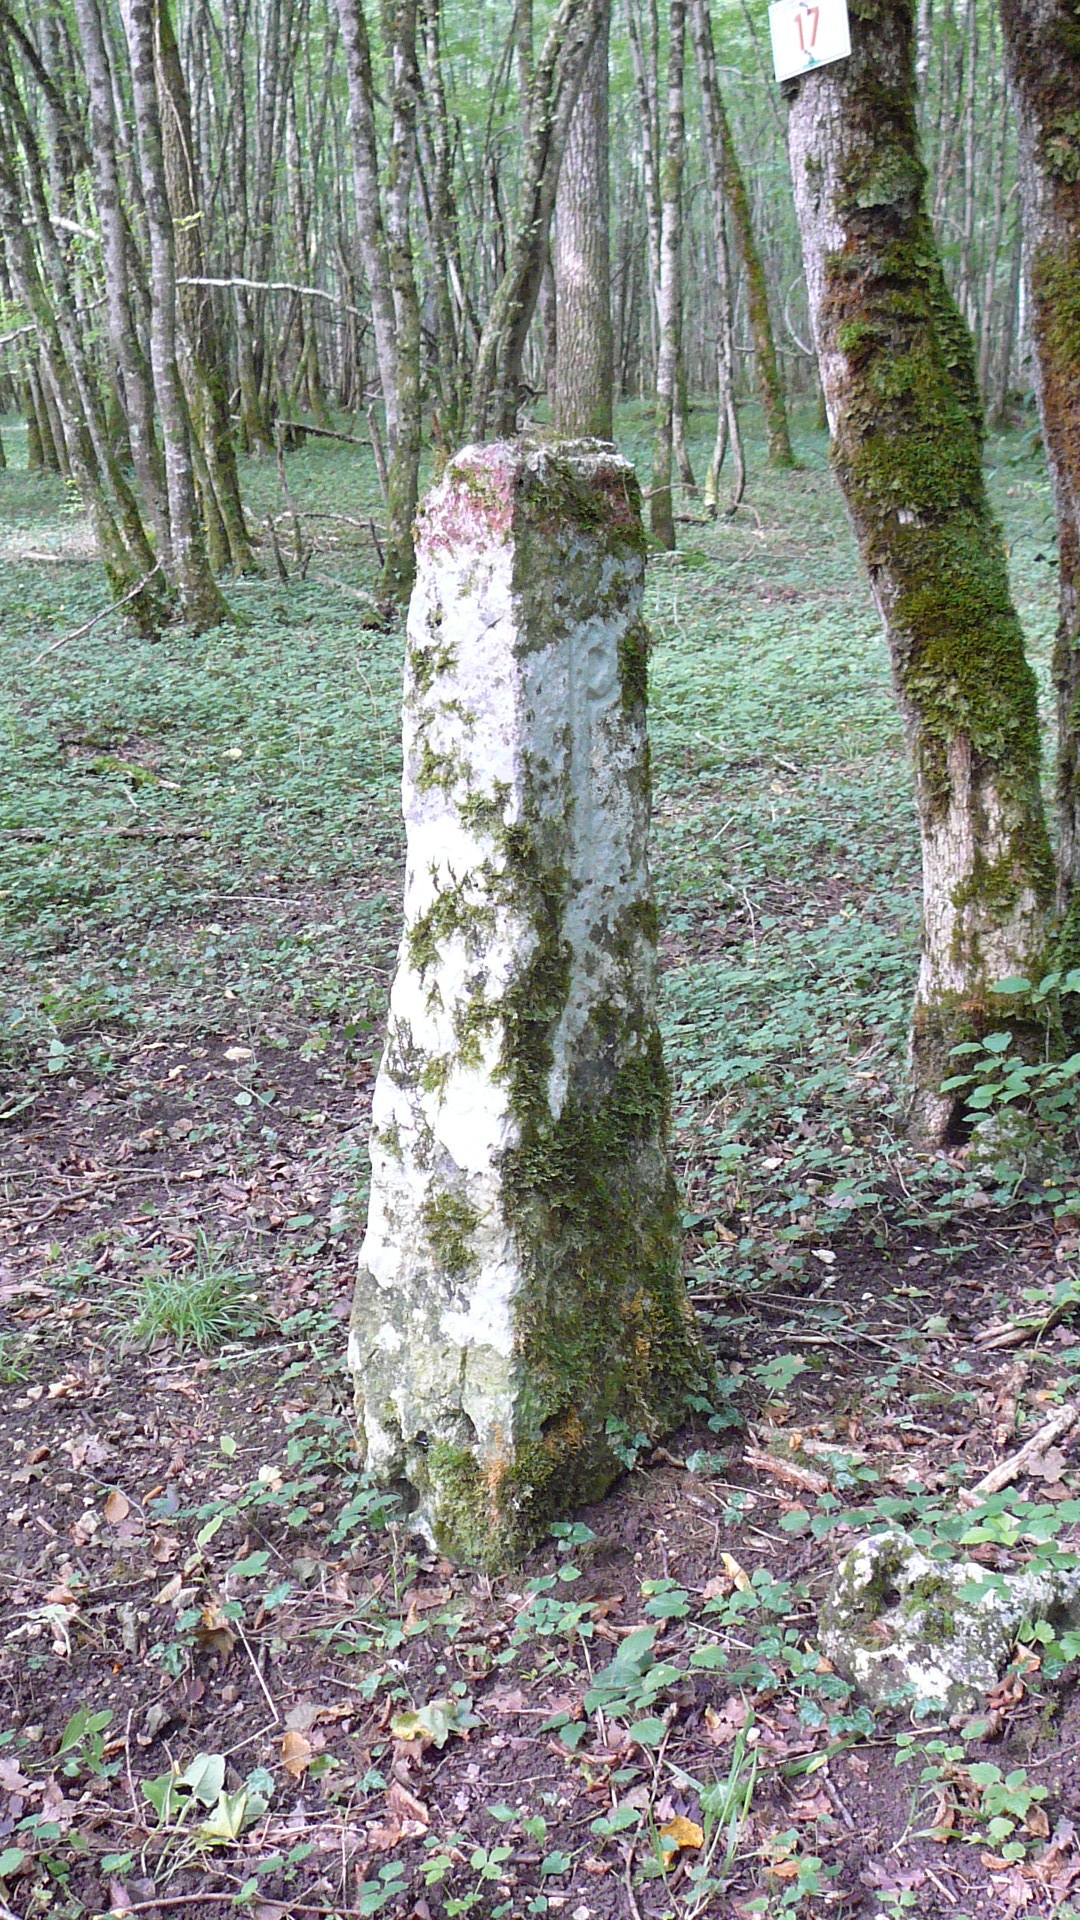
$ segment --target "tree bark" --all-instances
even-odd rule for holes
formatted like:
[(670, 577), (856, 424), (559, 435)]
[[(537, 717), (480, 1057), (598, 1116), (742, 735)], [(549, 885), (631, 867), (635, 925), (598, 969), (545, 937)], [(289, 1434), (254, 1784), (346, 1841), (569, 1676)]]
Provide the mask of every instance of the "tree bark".
[(554, 266), (556, 296), (554, 428), (561, 436), (611, 438), (613, 429), (613, 346), (610, 297), (609, 62), (610, 7), (605, 5), (599, 32), (586, 69), (571, 120), (556, 199)]
[(659, 347), (656, 380), (656, 407), (649, 526), (654, 540), (663, 549), (671, 551), (676, 545), (672, 493), (672, 464), (674, 417), (677, 395), (682, 290), (680, 265), (681, 243), (682, 181), (685, 159), (684, 65), (686, 0), (670, 0), (667, 89), (668, 97), (667, 131), (660, 186), (661, 213), (658, 300)]
[(392, 72), (391, 137), (386, 176), (386, 228), (387, 256), (395, 319), (394, 382), (398, 413), (396, 436), (391, 440), (387, 495), (387, 540), (382, 582), (383, 597), (392, 605), (408, 600), (414, 576), (413, 524), (417, 505), (422, 413), (420, 315), (413, 260), (409, 202), (415, 172), (418, 77), (416, 62), (417, 0), (389, 0), (386, 23)]
[[(710, 88), (710, 113), (715, 129), (709, 135), (710, 145), (718, 144), (722, 155), (724, 199), (730, 214), (736, 247), (746, 276), (748, 318), (754, 346), (754, 372), (768, 437), (768, 465), (775, 468), (792, 468), (796, 462), (790, 439), (783, 379), (777, 357), (769, 306), (766, 274), (753, 226), (749, 196), (732, 136), (721, 91), (715, 77), (715, 57), (713, 53), (714, 82)], [(704, 29), (712, 49), (711, 20), (704, 10)], [(703, 30), (695, 24), (695, 35)]]
[(505, 264), (493, 295), (478, 346), (468, 416), (468, 437), (479, 442), (494, 437), (514, 437), (524, 345), (536, 304), (547, 254), (547, 238), (571, 119), (583, 74), (599, 29), (604, 0), (561, 0), (534, 68), (528, 110), (528, 137), (523, 157), (518, 199), (508, 239)]
[(341, 27), (348, 81), (353, 154), (357, 227), (361, 262), (368, 285), (377, 365), (385, 412), (387, 437), (392, 453), (399, 425), (395, 346), (396, 320), (381, 202), (370, 44), (362, 0), (335, 0)]
[(161, 113), (162, 149), (179, 278), (178, 309), (183, 322), (180, 359), (192, 429), (205, 465), (206, 480), (212, 497), (203, 501), (209, 524), (216, 511), (226, 543), (220, 562), (242, 573), (252, 569), (253, 557), (241, 499), (221, 346), (209, 287), (190, 284), (207, 278), (205, 226), (187, 87), (170, 17), (169, 0), (154, 0), (155, 70)]
[[(704, 505), (711, 518), (718, 514), (719, 476), (729, 442), (733, 456), (734, 482), (728, 508), (730, 514), (741, 501), (745, 486), (745, 460), (734, 392), (733, 310), (729, 253), (727, 240), (723, 110), (717, 82), (715, 53), (707, 0), (691, 0), (691, 29), (694, 42), (701, 94), (717, 279), (718, 318), (716, 363), (718, 392), (716, 437), (704, 488)], [(781, 395), (781, 415), (786, 435), (786, 416)]]
[(189, 424), (178, 360), (175, 246), (160, 131), (161, 120), (155, 77), (153, 0), (122, 0), (124, 25), (129, 49), (138, 151), (148, 229), (151, 272), (151, 365), (163, 439), (174, 581), (179, 592), (184, 619), (199, 633), (229, 617), (211, 572), (197, 509)]
[(1080, 119), (1080, 23), (1073, 0), (999, 0), (1008, 71), (1017, 112), (1028, 284), (1040, 419), (1053, 488), (1059, 543), (1059, 611), (1054, 663), (1058, 724), (1057, 794), (1059, 833), (1057, 862), (1058, 904), (1062, 918), (1061, 959), (1069, 966), (1080, 964), (1080, 167), (1076, 158)]
[[(912, 1023), (913, 1126), (923, 1139), (942, 1139), (954, 1118), (954, 1097), (940, 1093), (952, 1046), (986, 1026), (991, 986), (1007, 977), (1040, 978), (1049, 935), (1053, 872), (1039, 789), (1039, 730), (1035, 687), (1010, 593), (1002, 536), (989, 510), (982, 470), (982, 421), (969, 334), (948, 292), (923, 200), (924, 180), (915, 119), (912, 0), (864, 0), (852, 18), (852, 55), (790, 83), (789, 149), (817, 353), (833, 439), (833, 457), (886, 631), (895, 684), (913, 758), (923, 864), (923, 948)], [(1013, 1009), (1023, 1039), (1025, 1014), (1021, 1003)]]
[(102, 235), (110, 344), (120, 370), (126, 426), (138, 485), (157, 538), (158, 554), (167, 573), (171, 564), (171, 548), (163, 462), (155, 436), (152, 382), (132, 313), (129, 284), (130, 241), (125, 219), (117, 164), (112, 87), (98, 0), (74, 0), (88, 87), (96, 206)]

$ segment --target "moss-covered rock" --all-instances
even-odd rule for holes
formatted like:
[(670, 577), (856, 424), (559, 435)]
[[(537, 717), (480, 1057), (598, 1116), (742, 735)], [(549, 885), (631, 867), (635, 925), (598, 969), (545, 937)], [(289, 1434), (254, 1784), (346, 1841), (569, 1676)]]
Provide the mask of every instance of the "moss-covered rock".
[(836, 1574), (820, 1615), (820, 1645), (830, 1660), (875, 1706), (899, 1705), (952, 1713), (977, 1709), (1005, 1670), (1020, 1626), (1043, 1618), (1057, 1628), (1080, 1626), (1080, 1574), (1061, 1571), (995, 1573), (977, 1562), (934, 1560), (904, 1532), (890, 1530), (868, 1537), (847, 1554)]
[(404, 932), (373, 1116), (371, 1203), (349, 1347), (368, 1466), (406, 1488), (418, 1524), (450, 1555), (497, 1565), (513, 1558), (573, 1503), (599, 1497), (620, 1470), (609, 1427), (659, 1434), (679, 1422), (689, 1392), (706, 1384), (710, 1368), (681, 1281), (677, 1202), (667, 1154), (668, 1092), (656, 1018), (656, 923), (647, 867), (646, 634), (641, 617), (644, 546), (633, 470), (609, 451), (579, 444), (560, 447), (487, 446), (457, 456), (421, 516), (406, 672), (404, 801), (408, 840)]

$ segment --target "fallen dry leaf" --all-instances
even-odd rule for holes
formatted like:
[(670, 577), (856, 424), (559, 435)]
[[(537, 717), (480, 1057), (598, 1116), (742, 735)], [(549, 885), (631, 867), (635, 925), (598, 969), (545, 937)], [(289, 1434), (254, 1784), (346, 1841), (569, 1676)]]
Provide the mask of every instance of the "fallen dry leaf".
[(676, 1850), (695, 1850), (701, 1848), (704, 1838), (703, 1827), (681, 1815), (677, 1815), (660, 1826), (659, 1832), (662, 1839), (672, 1842)]
[(375, 1824), (366, 1829), (366, 1839), (368, 1847), (374, 1852), (387, 1852), (396, 1848), (405, 1835), (404, 1826), (398, 1818), (392, 1817), (388, 1822)]
[(481, 1703), (484, 1708), (499, 1714), (515, 1714), (523, 1712), (527, 1706), (527, 1699), (521, 1687), (495, 1692)]
[(305, 1734), (296, 1727), (289, 1727), (284, 1734), (281, 1745), (282, 1759), (285, 1770), (294, 1779), (301, 1779), (311, 1761), (313, 1749)]
[(317, 1703), (306, 1697), (301, 1697), (288, 1711), (285, 1718), (286, 1727), (302, 1734), (309, 1732), (322, 1715), (323, 1710)]
[(710, 1739), (720, 1746), (733, 1740), (746, 1723), (749, 1711), (745, 1702), (738, 1696), (730, 1696), (719, 1711), (708, 1705), (705, 1710), (705, 1723)]
[(227, 1657), (235, 1647), (237, 1637), (228, 1620), (221, 1611), (219, 1603), (212, 1599), (204, 1603), (200, 1620), (196, 1630), (196, 1641), (202, 1651)]
[(117, 1526), (128, 1517), (131, 1511), (131, 1503), (119, 1489), (113, 1489), (107, 1497), (104, 1509), (105, 1517), (110, 1525)]
[(8, 1793), (25, 1795), (29, 1792), (40, 1791), (40, 1787), (34, 1790), (33, 1784), (23, 1775), (18, 1761), (12, 1758), (0, 1756), (0, 1789)]
[(430, 1815), (426, 1806), (399, 1781), (392, 1780), (387, 1792), (387, 1802), (392, 1812), (404, 1823), (413, 1823), (423, 1831), (430, 1825)]
[(725, 1572), (739, 1592), (751, 1592), (751, 1583), (750, 1579), (735, 1557), (727, 1551), (721, 1551), (721, 1561)]

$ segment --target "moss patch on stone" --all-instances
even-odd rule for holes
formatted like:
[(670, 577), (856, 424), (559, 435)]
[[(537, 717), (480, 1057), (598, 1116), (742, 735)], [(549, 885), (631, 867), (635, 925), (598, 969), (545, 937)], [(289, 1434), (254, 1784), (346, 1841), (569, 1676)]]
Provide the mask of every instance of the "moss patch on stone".
[(479, 1224), (479, 1216), (462, 1191), (444, 1188), (428, 1195), (421, 1208), (421, 1221), (437, 1264), (452, 1280), (462, 1279), (474, 1266), (476, 1258), (472, 1239)]

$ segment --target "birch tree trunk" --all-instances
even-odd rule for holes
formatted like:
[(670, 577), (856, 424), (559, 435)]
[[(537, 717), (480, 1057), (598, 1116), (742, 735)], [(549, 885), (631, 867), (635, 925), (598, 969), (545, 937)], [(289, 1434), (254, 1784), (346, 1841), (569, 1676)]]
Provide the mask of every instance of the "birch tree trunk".
[(1058, 724), (1058, 906), (1063, 919), (1060, 957), (1067, 966), (1080, 965), (1080, 165), (1077, 158), (1080, 133), (1080, 23), (1073, 0), (999, 0), (1008, 71), (1017, 110), (1028, 285), (1040, 419), (1053, 486), (1059, 543), (1059, 615), (1054, 661)]
[[(985, 1027), (992, 984), (1012, 975), (1039, 979), (1049, 936), (1053, 871), (1039, 788), (1039, 731), (1035, 687), (1010, 593), (1002, 537), (987, 503), (982, 468), (982, 422), (969, 333), (948, 293), (923, 199), (924, 179), (915, 120), (912, 0), (864, 0), (852, 18), (852, 55), (790, 83), (789, 149), (817, 353), (838, 473), (881, 615), (914, 766), (923, 866), (923, 943), (912, 1025), (913, 1125), (923, 1139), (944, 1138), (953, 1120), (953, 1098), (939, 1092), (953, 1045)], [(1024, 1008), (1014, 1023), (1025, 1036)]]
[(556, 298), (554, 428), (561, 436), (611, 438), (613, 429), (613, 347), (610, 292), (609, 61), (610, 9), (607, 5), (571, 119), (556, 200), (554, 263)]
[(682, 179), (685, 161), (684, 59), (685, 48), (686, 0), (670, 0), (669, 22), (667, 131), (660, 185), (661, 216), (658, 300), (659, 347), (656, 382), (656, 411), (650, 508), (650, 528), (657, 545), (670, 552), (676, 545), (672, 495), (672, 461), (674, 414), (677, 401), (681, 297), (680, 251), (681, 247)]

